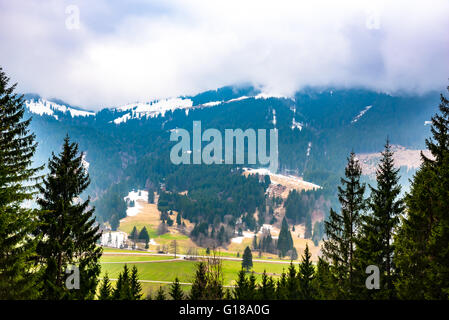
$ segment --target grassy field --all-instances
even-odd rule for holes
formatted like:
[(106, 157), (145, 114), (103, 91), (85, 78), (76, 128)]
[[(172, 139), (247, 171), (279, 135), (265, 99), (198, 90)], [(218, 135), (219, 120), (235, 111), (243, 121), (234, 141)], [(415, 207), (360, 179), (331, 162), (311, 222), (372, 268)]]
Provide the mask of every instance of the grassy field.
[(103, 255), (101, 259), (101, 263), (118, 262), (122, 262), (126, 263), (130, 261), (137, 261), (141, 262), (150, 261), (171, 260), (175, 258), (172, 256), (137, 256), (115, 255), (111, 255), (107, 254), (109, 255)]
[[(168, 233), (161, 235), (157, 235), (157, 229), (160, 222), (160, 214), (156, 204), (149, 204), (144, 201), (138, 200), (142, 208), (137, 215), (124, 218), (120, 222), (119, 230), (130, 233), (135, 225), (139, 231), (145, 226), (148, 230), (150, 237), (156, 244), (150, 245), (148, 250), (132, 250), (109, 248), (104, 248), (104, 254), (101, 259), (102, 265), (102, 276), (107, 272), (111, 279), (116, 279), (126, 263), (129, 267), (136, 266), (142, 286), (144, 297), (149, 294), (153, 297), (160, 286), (164, 287), (167, 293), (169, 285), (178, 277), (181, 283), (188, 283), (182, 285), (183, 290), (190, 291), (190, 284), (194, 277), (197, 261), (174, 259), (174, 256), (162, 256), (140, 255), (135, 253), (155, 253), (163, 247), (168, 247), (175, 239), (177, 243), (177, 254), (186, 254), (190, 248), (195, 248), (198, 255), (206, 255), (206, 249), (199, 247), (187, 236), (175, 227), (170, 227)], [(274, 260), (280, 260), (276, 255), (264, 253), (260, 258), (258, 252), (253, 252), (253, 260), (268, 260), (259, 262), (253, 261), (252, 271), (255, 275), (258, 283), (264, 270), (275, 278), (279, 277), (283, 271), (287, 271), (289, 263), (274, 263)], [(241, 261), (222, 260), (223, 282), (226, 287), (234, 285), (241, 267)], [(302, 238), (302, 227), (298, 225), (295, 232), (291, 232), (300, 260), (307, 243), (312, 254), (312, 259), (316, 260), (320, 247), (314, 246), (313, 242)], [(218, 248), (219, 256), (236, 258), (239, 253), (240, 258), (246, 246), (251, 246), (253, 238), (244, 238), (241, 243), (232, 242), (225, 248)], [(193, 226), (186, 220), (187, 230)], [(143, 249), (144, 243), (138, 243), (138, 247)], [(280, 231), (275, 227), (274, 236)], [(176, 211), (171, 219), (176, 220)], [(282, 261), (290, 261), (286, 258)], [(295, 261), (296, 266), (299, 261)], [(134, 253), (129, 255), (125, 253)]]
[[(182, 260), (174, 260), (169, 262), (145, 263), (132, 263), (132, 261), (158, 261), (156, 260), (143, 260), (148, 257), (125, 256), (120, 257), (102, 257), (101, 262), (123, 262), (121, 263), (102, 263), (102, 276), (106, 271), (110, 278), (116, 279), (122, 270), (126, 262), (130, 268), (133, 264), (137, 267), (140, 280), (165, 281), (173, 282), (177, 276), (180, 281), (188, 283), (192, 282), (195, 271), (195, 266), (198, 261)], [(276, 277), (280, 275), (282, 271), (287, 269), (289, 265), (285, 264), (262, 262), (255, 262), (252, 271), (254, 271), (258, 280), (261, 273), (265, 270), (270, 274)], [(241, 268), (241, 261), (237, 261), (223, 260), (223, 279), (225, 285), (233, 285), (234, 280), (237, 278), (237, 274)], [(141, 260), (136, 258), (141, 258)]]

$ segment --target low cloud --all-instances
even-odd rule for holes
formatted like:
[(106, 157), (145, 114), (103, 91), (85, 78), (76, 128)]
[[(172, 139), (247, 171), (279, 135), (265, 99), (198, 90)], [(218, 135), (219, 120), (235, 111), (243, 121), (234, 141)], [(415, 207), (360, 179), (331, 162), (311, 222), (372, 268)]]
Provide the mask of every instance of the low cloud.
[[(146, 2), (134, 0), (124, 4), (119, 1), (0, 1), (0, 61), (2, 67), (23, 92), (35, 92), (48, 97), (58, 97), (71, 103), (95, 109), (132, 102), (195, 93), (225, 85), (250, 82), (271, 93), (288, 95), (305, 86), (362, 86), (388, 92), (400, 91), (421, 93), (446, 86), (449, 75), (449, 18), (449, 3), (445, 1), (331, 1), (214, 1), (170, 0)], [(70, 4), (79, 8), (79, 28), (72, 29), (65, 27), (69, 15), (65, 11)]]

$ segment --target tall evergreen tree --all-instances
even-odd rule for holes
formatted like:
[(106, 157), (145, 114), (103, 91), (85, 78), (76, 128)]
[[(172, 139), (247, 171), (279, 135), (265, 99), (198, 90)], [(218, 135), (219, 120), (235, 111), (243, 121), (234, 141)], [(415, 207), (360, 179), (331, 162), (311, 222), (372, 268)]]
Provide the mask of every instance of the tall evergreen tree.
[(297, 300), (299, 297), (299, 282), (297, 276), (296, 278), (297, 273), (296, 269), (292, 262), (291, 262), (288, 269), (287, 278), (287, 285), (288, 299), (291, 300)]
[(178, 277), (176, 277), (170, 288), (169, 293), (172, 299), (175, 300), (183, 300), (184, 296), (184, 294), (181, 288)]
[[(394, 281), (394, 272), (393, 255), (394, 249), (393, 236), (399, 222), (399, 218), (403, 211), (403, 200), (399, 198), (401, 190), (399, 183), (399, 169), (394, 168), (393, 152), (387, 139), (376, 173), (377, 188), (370, 186), (371, 192), (369, 203), (370, 212), (362, 217), (362, 224), (360, 236), (357, 242), (356, 256), (358, 268), (360, 275), (359, 284), (361, 288), (359, 295), (374, 298), (387, 299), (391, 299), (395, 296), (393, 283)], [(370, 265), (375, 265), (379, 267), (381, 276), (380, 280), (381, 286), (380, 290), (366, 290), (364, 278), (366, 277), (365, 270)]]
[(139, 239), (145, 241), (146, 244), (148, 244), (150, 240), (150, 237), (148, 232), (145, 226), (144, 226), (140, 232), (139, 235)]
[(311, 300), (315, 299), (316, 295), (314, 284), (315, 270), (311, 260), (311, 254), (307, 243), (306, 246), (299, 269), (298, 276), (300, 292), (299, 293), (300, 299), (305, 300)]
[[(70, 142), (69, 137), (65, 136), (62, 153), (57, 156), (53, 153), (48, 165), (49, 173), (44, 179), (43, 186), (39, 186), (40, 196), (37, 201), (43, 211), (39, 216), (39, 226), (36, 232), (43, 236), (38, 245), (37, 250), (43, 265), (43, 278), (44, 284), (41, 297), (48, 299), (72, 298), (77, 299), (93, 299), (98, 282), (98, 276), (100, 272), (100, 265), (99, 260), (103, 251), (96, 244), (101, 235), (94, 217), (94, 208), (90, 208), (90, 197), (84, 202), (78, 197), (87, 188), (90, 182), (89, 176), (82, 163), (83, 154), (78, 152), (78, 144)], [(79, 268), (80, 288), (76, 290), (68, 290), (65, 285), (66, 269), (68, 265), (75, 265)]]
[(139, 233), (136, 227), (137, 226), (134, 226), (130, 234), (130, 237), (135, 243), (139, 237)]
[(24, 98), (14, 93), (16, 85), (9, 86), (9, 79), (0, 67), (0, 299), (27, 299), (36, 298), (37, 292), (36, 274), (33, 270), (33, 263), (36, 244), (39, 238), (32, 237), (32, 232), (35, 228), (36, 212), (21, 206), (24, 201), (32, 199), (35, 189), (35, 179), (33, 179), (41, 168), (31, 168), (32, 158), (37, 147), (34, 134), (30, 134), (28, 129), (31, 119), (22, 120), (24, 112)]
[(247, 271), (252, 268), (253, 264), (252, 260), (252, 256), (251, 249), (247, 246), (244, 251), (242, 258), (242, 268), (245, 268)]
[(131, 274), (129, 283), (130, 289), (130, 293), (133, 301), (134, 300), (140, 300), (142, 297), (142, 286), (139, 280), (137, 267), (134, 264), (131, 270)]
[(161, 287), (163, 286), (160, 286), (157, 292), (155, 300), (161, 301), (166, 300), (165, 292), (163, 288)]
[(243, 268), (239, 271), (236, 285), (233, 290), (233, 293), (234, 299), (239, 300), (250, 300), (252, 299), (251, 294), (249, 281), (246, 275), (246, 272)]
[(192, 300), (206, 300), (208, 299), (207, 292), (207, 268), (205, 263), (201, 261), (196, 266), (196, 272), (194, 280), (192, 284), (192, 286), (189, 297)]
[(154, 190), (150, 188), (148, 191), (148, 203), (153, 204), (154, 202)]
[(279, 255), (281, 258), (287, 255), (288, 251), (292, 249), (293, 249), (293, 242), (286, 218), (285, 219), (285, 215), (282, 221), (281, 229), (279, 235), (277, 244), (277, 248), (279, 251)]
[(324, 258), (319, 257), (317, 265), (316, 272), (315, 276), (313, 280), (313, 285), (316, 295), (315, 294), (316, 299), (323, 300), (328, 300), (338, 298), (338, 289), (335, 288), (336, 280), (330, 270), (329, 263), (323, 259)]
[(110, 281), (107, 273), (106, 273), (101, 283), (99, 291), (99, 300), (110, 300), (112, 296), (112, 289)]
[(432, 138), (426, 140), (426, 145), (434, 159), (427, 158), (422, 154), (423, 163), (413, 179), (410, 191), (405, 198), (407, 215), (402, 221), (400, 229), (396, 238), (395, 263), (398, 270), (398, 278), (395, 284), (399, 297), (407, 299), (449, 299), (449, 174), (449, 101), (441, 94), (440, 112), (433, 116), (431, 130)]
[(114, 300), (133, 300), (133, 299), (130, 282), (130, 276), (129, 269), (126, 264), (125, 264), (122, 272), (119, 274), (118, 279), (116, 283), (116, 287), (113, 291), (112, 296)]
[(272, 277), (267, 275), (266, 270), (263, 271), (261, 282), (258, 287), (257, 294), (257, 298), (260, 300), (274, 300), (276, 291), (275, 284)]
[(283, 271), (281, 275), (277, 281), (276, 286), (276, 296), (277, 300), (287, 300), (289, 296), (289, 293), (287, 285), (287, 276), (284, 270)]
[(330, 262), (331, 270), (337, 278), (339, 291), (336, 295), (341, 298), (351, 298), (355, 291), (356, 286), (355, 279), (355, 269), (354, 252), (356, 243), (357, 233), (360, 227), (360, 215), (365, 206), (364, 194), (365, 190), (365, 185), (360, 182), (361, 168), (354, 152), (351, 152), (345, 171), (345, 178), (341, 178), (341, 186), (338, 187), (338, 198), (341, 205), (341, 211), (339, 214), (331, 208), (329, 219), (325, 224), (326, 235), (328, 239), (324, 242), (323, 251), (324, 257)]

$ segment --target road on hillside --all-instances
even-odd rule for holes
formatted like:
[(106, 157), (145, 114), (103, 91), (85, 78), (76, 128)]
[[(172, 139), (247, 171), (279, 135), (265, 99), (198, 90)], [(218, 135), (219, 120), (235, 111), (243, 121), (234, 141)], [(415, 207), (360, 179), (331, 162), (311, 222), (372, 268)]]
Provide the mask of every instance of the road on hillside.
[[(134, 256), (132, 255), (139, 256), (170, 256), (174, 257), (176, 255), (172, 254), (155, 253), (147, 252), (103, 252), (103, 255), (127, 255)], [(191, 259), (204, 259), (211, 258), (211, 256), (207, 256), (197, 255), (194, 256), (190, 255), (177, 254), (176, 257), (178, 259), (165, 260), (145, 261), (141, 261), (139, 263), (158, 262), (164, 262), (184, 260)], [(253, 262), (271, 263), (280, 264), (290, 264), (290, 261), (274, 260), (252, 259)], [(222, 260), (242, 261), (242, 258), (218, 256), (217, 256), (216, 257)], [(123, 262), (113, 262), (116, 263), (125, 263)]]

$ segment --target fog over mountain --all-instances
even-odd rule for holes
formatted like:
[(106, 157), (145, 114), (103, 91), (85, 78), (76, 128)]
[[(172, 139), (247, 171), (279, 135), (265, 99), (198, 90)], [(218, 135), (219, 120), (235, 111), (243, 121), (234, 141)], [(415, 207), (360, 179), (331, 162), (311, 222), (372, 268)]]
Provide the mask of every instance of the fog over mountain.
[(438, 0), (429, 5), (426, 1), (332, 1), (324, 0), (312, 3), (304, 1), (282, 1), (274, 3), (263, 1), (184, 1), (170, 0), (145, 2), (136, 0), (125, 5), (118, 1), (10, 1), (1, 0), (0, 5), (0, 59), (21, 92), (36, 92), (45, 97), (57, 97), (73, 105), (81, 105), (94, 110), (131, 103), (193, 94), (227, 85), (250, 83), (271, 94), (291, 96), (298, 90), (306, 86), (362, 87), (389, 93), (405, 92), (422, 94), (430, 90), (439, 90), (446, 85), (449, 72), (448, 1)]

